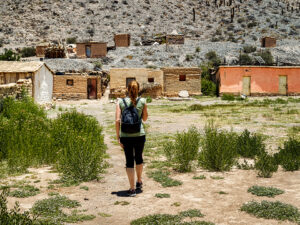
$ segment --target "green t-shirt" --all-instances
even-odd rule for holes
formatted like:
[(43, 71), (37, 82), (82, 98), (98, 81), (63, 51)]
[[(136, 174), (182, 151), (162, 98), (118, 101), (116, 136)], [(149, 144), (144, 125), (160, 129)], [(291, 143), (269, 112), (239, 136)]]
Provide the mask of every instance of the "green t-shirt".
[[(146, 133), (145, 132), (143, 123), (141, 123), (141, 127), (140, 132), (136, 133), (126, 133), (121, 131), (121, 128), (120, 131), (120, 137), (132, 137), (145, 136)], [(141, 117), (144, 106), (146, 103), (146, 99), (144, 98), (140, 98), (136, 107), (138, 112), (139, 117)], [(119, 106), (120, 106), (122, 112), (125, 108), (125, 105), (122, 99), (120, 99), (122, 98), (118, 99)], [(125, 100), (127, 104), (127, 106), (129, 106), (131, 105), (131, 101), (129, 97), (126, 97)]]

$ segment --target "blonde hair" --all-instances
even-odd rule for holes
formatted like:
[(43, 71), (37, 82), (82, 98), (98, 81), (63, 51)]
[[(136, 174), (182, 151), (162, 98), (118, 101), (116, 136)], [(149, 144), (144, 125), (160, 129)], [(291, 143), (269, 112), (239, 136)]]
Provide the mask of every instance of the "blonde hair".
[(139, 87), (139, 83), (136, 81), (134, 80), (130, 82), (128, 86), (128, 93), (131, 100), (131, 101), (136, 108), (136, 98), (138, 97)]

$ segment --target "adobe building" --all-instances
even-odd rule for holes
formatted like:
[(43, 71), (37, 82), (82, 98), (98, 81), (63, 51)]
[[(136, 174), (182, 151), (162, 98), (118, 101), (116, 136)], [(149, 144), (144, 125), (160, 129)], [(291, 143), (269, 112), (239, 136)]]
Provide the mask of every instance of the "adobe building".
[(0, 86), (2, 85), (16, 83), (21, 79), (31, 79), (32, 85), (32, 96), (37, 103), (46, 103), (52, 101), (53, 81), (53, 73), (50, 69), (44, 62), (34, 61), (29, 62), (7, 61), (0, 61)]
[(130, 45), (130, 34), (115, 34), (114, 38), (115, 46), (118, 47), (129, 47)]
[(170, 45), (183, 45), (184, 43), (184, 39), (185, 41), (184, 35), (178, 34), (168, 34), (170, 35), (166, 35), (166, 43)]
[(53, 94), (54, 99), (70, 100), (89, 99), (100, 99), (102, 95), (101, 72), (90, 73), (90, 74), (86, 73), (80, 74), (82, 73), (62, 73), (62, 75), (54, 75)]
[(126, 92), (128, 85), (132, 80), (136, 80), (140, 85), (141, 90), (144, 88), (150, 91), (142, 94), (153, 97), (157, 97), (162, 95), (163, 87), (163, 73), (161, 70), (157, 70), (145, 68), (111, 68), (110, 71), (110, 98), (124, 97), (126, 96)]
[(184, 90), (188, 91), (189, 95), (201, 95), (201, 69), (199, 68), (192, 68), (174, 67), (171, 67), (167, 68), (162, 68), (164, 81), (164, 95), (169, 97), (178, 96), (179, 92), (183, 90)]
[(238, 95), (243, 94), (249, 96), (262, 96), (285, 95), (300, 95), (300, 67), (296, 67), (288, 66), (284, 67), (266, 66), (261, 67), (259, 66), (220, 66), (216, 74), (217, 80), (219, 87), (219, 91), (220, 95), (225, 94), (231, 94)]
[(77, 43), (76, 45), (76, 48), (77, 58), (98, 58), (105, 57), (107, 54), (107, 43), (105, 42), (85, 42), (81, 43)]
[(276, 47), (276, 39), (271, 37), (263, 37), (261, 40), (261, 46), (265, 48), (274, 47)]
[(36, 56), (39, 57), (45, 57), (45, 53), (46, 49), (49, 45), (48, 43), (42, 43), (44, 44), (40, 44), (36, 46)]

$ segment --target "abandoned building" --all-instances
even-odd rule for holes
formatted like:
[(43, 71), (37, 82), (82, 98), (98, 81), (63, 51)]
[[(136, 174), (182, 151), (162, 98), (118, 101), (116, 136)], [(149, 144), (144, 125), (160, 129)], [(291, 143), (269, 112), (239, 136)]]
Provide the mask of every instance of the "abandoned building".
[(261, 40), (261, 46), (265, 48), (274, 47), (276, 47), (276, 39), (271, 37), (263, 37)]
[(201, 69), (196, 67), (192, 68), (178, 67), (171, 67), (167, 68), (162, 68), (163, 73), (164, 91), (164, 95), (168, 97), (177, 96), (178, 96), (179, 92), (183, 90), (184, 90), (188, 91), (189, 95), (201, 95)]
[(76, 45), (76, 48), (77, 58), (96, 58), (105, 57), (107, 54), (107, 43), (105, 42), (85, 42), (81, 43), (77, 43)]
[(183, 45), (185, 40), (184, 35), (178, 34), (168, 34), (170, 35), (166, 35), (166, 43), (170, 45)]
[(46, 49), (49, 45), (49, 43), (43, 43), (36, 46), (36, 56), (39, 57), (45, 57), (45, 53)]
[(149, 96), (153, 97), (166, 96), (171, 97), (178, 96), (179, 92), (183, 90), (188, 91), (190, 95), (201, 95), (201, 70), (198, 68), (173, 68), (152, 69), (142, 68), (119, 68), (110, 70), (110, 97), (126, 97), (126, 89), (129, 83), (133, 80), (139, 81), (141, 92), (142, 96)]
[(90, 72), (88, 73), (57, 73), (57, 75), (54, 75), (53, 94), (53, 99), (71, 100), (88, 99), (100, 99), (104, 90), (103, 83), (101, 77), (103, 72)]
[(53, 82), (53, 73), (45, 63), (37, 61), (27, 62), (5, 61), (0, 61), (0, 85), (3, 84), (17, 83), (21, 79), (32, 79), (32, 96), (36, 102), (41, 103), (51, 102), (52, 98)]
[(114, 37), (115, 46), (118, 47), (129, 47), (130, 45), (130, 34), (115, 34)]
[(238, 95), (243, 94), (249, 96), (262, 96), (285, 95), (300, 95), (300, 67), (294, 67), (288, 66), (284, 67), (266, 66), (261, 67), (259, 66), (221, 66), (217, 72), (217, 80), (219, 87), (219, 91), (220, 95), (225, 94), (231, 94)]

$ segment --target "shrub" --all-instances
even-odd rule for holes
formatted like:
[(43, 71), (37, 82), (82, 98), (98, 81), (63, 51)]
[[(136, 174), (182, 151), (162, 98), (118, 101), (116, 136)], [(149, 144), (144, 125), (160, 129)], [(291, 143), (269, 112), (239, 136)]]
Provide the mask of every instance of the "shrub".
[(248, 29), (249, 28), (252, 28), (256, 26), (257, 26), (257, 22), (254, 21), (247, 24)]
[(200, 47), (196, 47), (195, 52), (197, 53), (201, 51), (201, 48)]
[(222, 100), (233, 101), (235, 100), (235, 98), (233, 94), (223, 94), (221, 98)]
[(73, 111), (58, 115), (60, 116), (52, 123), (52, 136), (55, 141), (53, 146), (55, 150), (53, 151), (58, 152), (57, 167), (58, 171), (62, 172), (64, 177), (72, 180), (83, 181), (91, 180), (97, 178), (99, 173), (103, 171), (105, 165), (103, 160), (103, 156), (105, 152), (105, 148), (104, 139), (102, 133), (102, 128), (95, 118), (74, 111)]
[(192, 56), (194, 55), (191, 55), (187, 54), (186, 57), (186, 59), (184, 60), (188, 61), (192, 61), (194, 57)]
[(267, 51), (264, 51), (260, 53), (257, 54), (257, 55), (262, 57), (262, 58), (265, 62), (266, 65), (273, 65), (274, 61), (273, 57), (270, 51), (269, 50), (265, 50)]
[(240, 64), (243, 65), (251, 65), (252, 64), (252, 60), (250, 56), (247, 54), (242, 54), (240, 57)]
[(30, 218), (29, 212), (27, 211), (21, 213), (20, 210), (18, 202), (17, 202), (12, 210), (8, 210), (7, 205), (7, 197), (9, 192), (8, 189), (5, 189), (0, 195), (0, 218), (1, 224), (23, 224), (30, 225), (37, 224), (36, 222), (35, 224), (35, 219)]
[(300, 166), (300, 141), (296, 139), (297, 138), (291, 136), (288, 140), (284, 142), (284, 144), (283, 148), (279, 148), (279, 152), (274, 155), (276, 156), (274, 156), (278, 164), (282, 165), (283, 168), (287, 171), (294, 171), (299, 170)]
[(9, 50), (5, 49), (5, 52), (2, 54), (0, 54), (0, 61), (20, 61), (20, 56), (16, 53), (11, 50)]
[(152, 101), (152, 98), (149, 96), (146, 97), (146, 102), (149, 103), (153, 102)]
[(243, 157), (250, 158), (254, 159), (254, 157), (264, 152), (265, 152), (265, 148), (264, 139), (262, 135), (254, 133), (251, 134), (247, 129), (245, 129), (242, 134), (238, 136), (237, 141), (237, 153)]
[(300, 219), (300, 214), (298, 209), (292, 205), (283, 203), (278, 201), (274, 202), (267, 201), (263, 201), (260, 203), (255, 201), (251, 201), (251, 202), (246, 203), (241, 207), (241, 211), (244, 211), (255, 216), (259, 218), (272, 219), (280, 220), (283, 221), (288, 220), (290, 221), (299, 223)]
[(211, 51), (207, 53), (206, 52), (205, 57), (208, 61), (212, 63), (212, 65), (216, 67), (220, 65), (221, 64), (221, 60), (218, 55), (217, 55), (215, 51)]
[(268, 178), (272, 177), (272, 174), (278, 170), (278, 165), (276, 162), (275, 158), (271, 156), (266, 153), (261, 153), (257, 158), (255, 162), (255, 169), (259, 170), (258, 171), (258, 176), (266, 178)]
[(212, 122), (211, 122), (205, 126), (205, 133), (202, 142), (202, 150), (199, 155), (199, 165), (206, 169), (213, 171), (225, 171), (230, 170), (233, 165), (235, 164), (237, 156), (236, 147), (236, 134), (232, 132), (220, 131), (214, 126)]
[(66, 39), (67, 44), (76, 44), (77, 38), (75, 37), (70, 37)]
[(177, 169), (182, 172), (186, 172), (191, 171), (192, 167), (191, 165), (192, 161), (196, 160), (198, 152), (200, 145), (200, 136), (199, 131), (194, 127), (192, 127), (188, 129), (189, 130), (181, 133), (177, 133), (175, 137), (175, 141), (174, 143), (170, 142), (165, 145), (164, 147), (164, 151), (169, 161), (172, 161), (175, 165), (176, 169)]
[(149, 215), (132, 221), (131, 224), (132, 225), (144, 225), (149, 224), (158, 225), (177, 224), (179, 224), (181, 220), (181, 217), (176, 215), (164, 214), (152, 214), (154, 215)]
[(248, 54), (256, 51), (256, 47), (254, 46), (247, 45), (249, 46), (244, 46), (243, 48), (243, 52)]
[(203, 78), (201, 80), (201, 91), (203, 95), (210, 96), (215, 96), (216, 94), (216, 84), (213, 82), (207, 79)]
[(277, 195), (279, 195), (284, 193), (284, 191), (280, 189), (272, 187), (257, 186), (253, 186), (248, 189), (248, 192), (254, 194), (252, 195), (262, 196), (273, 197)]
[(21, 49), (20, 54), (21, 52), (21, 57), (31, 57), (36, 55), (36, 51), (35, 47), (25, 47)]
[(158, 171), (153, 171), (148, 174), (149, 177), (154, 179), (155, 181), (160, 183), (163, 187), (169, 187), (182, 185), (182, 182), (177, 180), (175, 180), (169, 177), (170, 173), (166, 171), (156, 170)]

